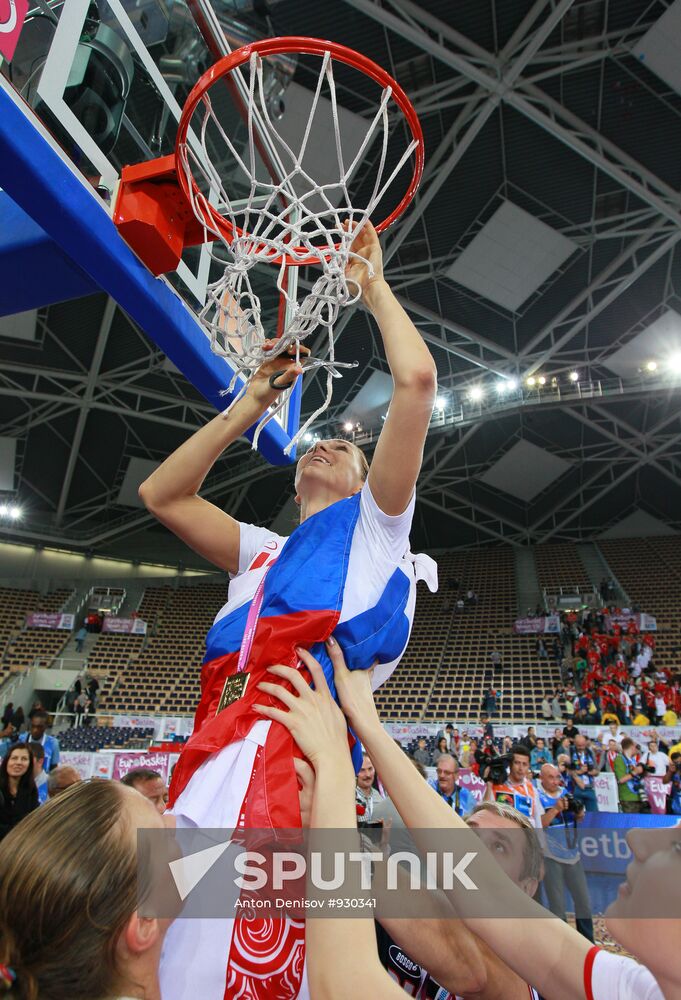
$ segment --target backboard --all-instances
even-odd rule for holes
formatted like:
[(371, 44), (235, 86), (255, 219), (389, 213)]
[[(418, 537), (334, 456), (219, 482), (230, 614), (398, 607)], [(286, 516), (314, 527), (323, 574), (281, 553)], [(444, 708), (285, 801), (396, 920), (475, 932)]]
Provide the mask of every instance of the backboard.
[[(186, 249), (175, 273), (155, 279), (128, 248), (113, 226), (111, 215), (122, 167), (172, 153), (183, 101), (203, 72), (220, 56), (257, 37), (256, 29), (218, 15), (207, 0), (47, 0), (29, 10), (11, 61), (0, 66), (0, 256), (3, 269), (0, 314), (6, 315), (103, 289), (122, 306), (204, 396), (222, 410), (228, 401), (221, 394), (233, 376), (228, 361), (213, 354), (197, 318), (217, 266), (204, 245)], [(271, 463), (294, 461), (282, 453), (299, 425), (300, 385), (285, 410), (264, 429), (259, 448)], [(264, 264), (253, 272), (266, 323), (274, 332), (285, 328), (288, 307), (277, 289), (275, 271)], [(282, 57), (270, 81), (273, 112), (277, 113), (296, 64)], [(248, 139), (238, 103), (224, 90), (225, 114), (234, 135)], [(277, 180), (277, 152), (264, 139), (258, 150), (262, 169)], [(289, 289), (296, 289), (298, 268), (288, 268)], [(0, 24), (3, 20), (8, 0), (0, 0)]]

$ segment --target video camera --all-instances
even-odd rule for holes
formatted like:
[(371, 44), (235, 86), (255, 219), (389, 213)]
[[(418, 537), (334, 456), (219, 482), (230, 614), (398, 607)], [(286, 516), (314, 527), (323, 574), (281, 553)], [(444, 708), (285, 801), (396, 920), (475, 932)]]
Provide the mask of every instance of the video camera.
[(512, 762), (512, 754), (509, 753), (495, 756), (485, 753), (482, 757), (480, 764), (480, 772), (484, 775), (485, 769), (490, 768), (484, 780), (498, 785), (506, 783), (509, 768)]

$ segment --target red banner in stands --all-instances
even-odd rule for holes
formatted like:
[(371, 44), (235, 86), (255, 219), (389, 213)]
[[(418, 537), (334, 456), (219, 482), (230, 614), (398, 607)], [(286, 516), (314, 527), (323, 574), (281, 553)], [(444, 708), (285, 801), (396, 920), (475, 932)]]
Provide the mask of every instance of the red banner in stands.
[(26, 620), (27, 627), (36, 627), (56, 630), (60, 629), (67, 630), (72, 630), (74, 626), (74, 615), (70, 614), (35, 612), (27, 615)]

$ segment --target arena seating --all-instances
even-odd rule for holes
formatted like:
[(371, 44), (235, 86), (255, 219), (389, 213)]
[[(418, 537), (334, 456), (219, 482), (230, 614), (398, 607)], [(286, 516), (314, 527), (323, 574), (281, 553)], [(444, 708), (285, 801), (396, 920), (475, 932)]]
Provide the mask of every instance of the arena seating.
[(537, 545), (534, 550), (537, 575), (541, 590), (551, 594), (558, 593), (562, 587), (563, 592), (578, 593), (591, 592), (593, 585), (574, 545), (568, 543), (552, 545)]
[(658, 629), (656, 637), (655, 662), (661, 666), (678, 668), (681, 650), (681, 621), (679, 617), (679, 593), (681, 589), (681, 538), (677, 536), (658, 536), (646, 538), (604, 540), (598, 543), (602, 553), (631, 602), (643, 611), (656, 616)]
[[(375, 696), (382, 719), (404, 722), (431, 721), (474, 721), (480, 718), (483, 695), (491, 682), (499, 692), (499, 715), (519, 721), (539, 718), (543, 693), (552, 694), (559, 683), (559, 671), (553, 662), (537, 658), (535, 636), (515, 636), (511, 628), (518, 613), (513, 550), (507, 546), (474, 551), (437, 554), (441, 588), (435, 596), (419, 584), (417, 611), (409, 647), (398, 669)], [(225, 599), (226, 587), (221, 581), (191, 586), (147, 588), (138, 612), (149, 625), (148, 637), (101, 635), (89, 656), (89, 666), (110, 671), (100, 691), (100, 711), (159, 712), (172, 715), (193, 713), (199, 698), (199, 672), (204, 653), (204, 636)], [(656, 538), (601, 543), (602, 552), (624, 589), (644, 610), (658, 615), (660, 627), (656, 657), (662, 664), (678, 657), (681, 641), (677, 622), (671, 627), (681, 583), (681, 538)], [(591, 583), (573, 544), (538, 546), (536, 559), (539, 582), (550, 591), (559, 587), (591, 589)], [(477, 601), (457, 611), (456, 600), (469, 590), (476, 592)], [(494, 675), (490, 657), (495, 648), (501, 655), (502, 671)]]
[(144, 636), (110, 633), (103, 633), (98, 636), (87, 657), (87, 667), (89, 671), (101, 678), (106, 672), (106, 679), (100, 682), (100, 705), (104, 697), (111, 689), (120, 671), (129, 664), (131, 660), (139, 657), (144, 641)]
[[(435, 596), (420, 588), (412, 638), (405, 657), (391, 678), (377, 693), (377, 704), (384, 720), (414, 721), (479, 720), (484, 692), (492, 681), (501, 694), (499, 705), (501, 715), (520, 719), (538, 717), (544, 690), (553, 692), (558, 681), (557, 668), (537, 659), (534, 637), (514, 635), (512, 629), (517, 610), (513, 551), (508, 547), (438, 555), (440, 590)], [(473, 589), (478, 602), (456, 611), (456, 596), (465, 594)], [(501, 654), (502, 671), (494, 676), (490, 657), (495, 649)]]
[(153, 738), (154, 732), (153, 728), (145, 728), (80, 726), (80, 727), (63, 731), (58, 734), (59, 743), (61, 751), (94, 751), (113, 748), (122, 749), (131, 749), (146, 748)]
[(138, 653), (129, 654), (128, 659), (102, 687), (99, 711), (158, 712), (169, 714), (193, 713), (200, 697), (200, 666), (204, 655), (206, 634), (217, 612), (226, 600), (226, 582), (177, 587), (147, 587), (138, 614), (149, 625), (149, 632)]
[(19, 670), (31, 665), (36, 659), (40, 659), (41, 665), (48, 666), (63, 648), (70, 637), (70, 632), (25, 627), (26, 615), (36, 611), (59, 612), (74, 591), (62, 589), (43, 594), (36, 590), (8, 588), (2, 587), (0, 591), (0, 683), (11, 670)]

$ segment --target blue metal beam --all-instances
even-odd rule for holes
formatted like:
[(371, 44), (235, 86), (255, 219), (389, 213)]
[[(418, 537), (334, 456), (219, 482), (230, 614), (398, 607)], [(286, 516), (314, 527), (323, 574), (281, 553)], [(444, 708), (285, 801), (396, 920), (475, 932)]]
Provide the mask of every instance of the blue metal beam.
[[(219, 395), (229, 382), (229, 368), (225, 361), (212, 353), (209, 342), (193, 314), (164, 280), (153, 277), (121, 238), (99, 197), (86, 186), (33, 122), (33, 113), (9, 88), (9, 84), (0, 78), (0, 186), (89, 278), (95, 286), (107, 292), (139, 325), (216, 409), (223, 410), (229, 401)], [(296, 457), (284, 457), (283, 450), (297, 427), (300, 404), (300, 379), (291, 405), (287, 433), (272, 419), (261, 434), (259, 448), (271, 464), (290, 464)], [(42, 275), (34, 273), (33, 280), (39, 282)]]

